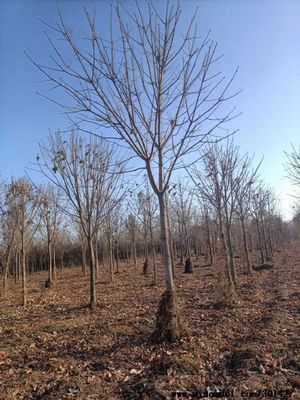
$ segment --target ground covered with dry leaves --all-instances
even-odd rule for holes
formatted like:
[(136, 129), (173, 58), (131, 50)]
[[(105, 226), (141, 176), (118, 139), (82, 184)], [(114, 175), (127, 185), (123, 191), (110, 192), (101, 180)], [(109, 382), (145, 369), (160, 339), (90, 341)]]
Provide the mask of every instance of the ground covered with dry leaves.
[(159, 286), (153, 287), (151, 275), (146, 278), (141, 274), (142, 264), (136, 267), (123, 263), (113, 283), (107, 283), (103, 275), (97, 285), (99, 303), (96, 309), (91, 312), (85, 305), (88, 299), (88, 277), (83, 277), (79, 268), (72, 268), (59, 272), (55, 289), (44, 289), (46, 273), (39, 273), (29, 276), (28, 307), (24, 311), (20, 306), (20, 286), (10, 282), (8, 296), (0, 302), (0, 400), (25, 399), (29, 400), (54, 399), (171, 399), (174, 391), (188, 391), (195, 395), (205, 391), (219, 392), (226, 389), (232, 391), (236, 399), (249, 398), (254, 391), (255, 398), (283, 398), (285, 391), (293, 389), (292, 399), (300, 399), (300, 367), (299, 340), (300, 293), (299, 286), (300, 256), (294, 248), (278, 253), (274, 260), (274, 268), (254, 272), (254, 284), (249, 283), (245, 275), (239, 274), (239, 298), (232, 306), (220, 303), (213, 269), (205, 266), (202, 260), (192, 275), (183, 275), (181, 265), (176, 266), (176, 282), (185, 332), (179, 344), (173, 345), (154, 345), (148, 340), (155, 322), (155, 315), (163, 289), (162, 270), (159, 276)]

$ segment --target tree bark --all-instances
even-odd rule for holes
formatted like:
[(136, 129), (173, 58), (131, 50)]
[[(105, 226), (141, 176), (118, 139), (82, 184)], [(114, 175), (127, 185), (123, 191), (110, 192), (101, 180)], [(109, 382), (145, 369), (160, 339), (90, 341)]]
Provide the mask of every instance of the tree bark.
[(25, 307), (26, 307), (27, 301), (27, 297), (26, 278), (26, 253), (24, 247), (22, 246), (21, 254), (22, 270), (22, 306)]
[(8, 249), (7, 252), (5, 259), (5, 262), (3, 276), (3, 286), (2, 284), (3, 292), (4, 297), (6, 293), (6, 287), (8, 272), (10, 263), (11, 255), (11, 249)]
[(172, 261), (170, 248), (168, 223), (166, 199), (164, 193), (159, 193), (158, 195), (160, 215), (161, 241), (163, 259), (165, 270), (165, 279), (166, 289), (162, 296), (160, 301), (156, 319), (156, 326), (152, 336), (152, 339), (156, 342), (174, 342), (180, 337), (181, 331), (181, 327), (179, 319), (178, 310), (177, 297), (174, 285), (172, 269)]
[(241, 220), (243, 239), (244, 251), (246, 259), (247, 271), (248, 274), (252, 275), (253, 272), (250, 260), (247, 237), (245, 227), (244, 215), (241, 215)]
[(53, 280), (52, 271), (53, 273), (52, 264), (52, 257), (51, 244), (52, 243), (48, 242), (48, 279), (45, 284), (45, 285), (47, 288), (51, 288), (53, 285)]
[(228, 269), (230, 281), (231, 285), (232, 283), (235, 289), (237, 284), (236, 279), (236, 274), (235, 269), (234, 258), (232, 242), (231, 227), (229, 222), (227, 220), (226, 225), (226, 231), (227, 257)]
[(87, 238), (89, 253), (90, 278), (90, 307), (91, 309), (95, 307), (97, 303), (96, 294), (96, 269), (94, 251), (94, 247), (93, 238)]
[(55, 282), (57, 277), (56, 272), (57, 272), (56, 263), (56, 248), (55, 244), (53, 244), (52, 249), (52, 263), (53, 275), (52, 273), (53, 277), (53, 281)]

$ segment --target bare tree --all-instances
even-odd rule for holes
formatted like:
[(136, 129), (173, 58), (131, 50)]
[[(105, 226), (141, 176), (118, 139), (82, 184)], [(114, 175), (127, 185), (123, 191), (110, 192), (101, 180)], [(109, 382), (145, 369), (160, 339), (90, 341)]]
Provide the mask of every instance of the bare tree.
[(60, 133), (49, 137), (48, 144), (40, 144), (40, 154), (37, 158), (37, 165), (40, 171), (55, 185), (60, 189), (65, 199), (65, 206), (62, 210), (70, 216), (82, 227), (82, 231), (86, 238), (88, 247), (90, 264), (90, 307), (93, 308), (96, 304), (96, 264), (94, 244), (98, 230), (114, 207), (119, 203), (123, 192), (121, 183), (122, 179), (123, 164), (114, 157), (114, 149), (103, 141), (92, 139), (88, 141), (83, 139), (74, 132), (69, 139), (64, 141)]
[[(194, 16), (184, 33), (179, 26), (181, 11), (179, 4), (173, 6), (168, 1), (164, 12), (160, 12), (150, 3), (146, 12), (137, 5), (136, 11), (129, 14), (118, 1), (113, 10), (108, 36), (102, 38), (97, 32), (95, 12), (91, 14), (85, 11), (89, 30), (82, 43), (66, 25), (60, 11), (58, 24), (52, 29), (67, 47), (57, 47), (56, 41), (47, 36), (54, 53), (52, 66), (46, 67), (33, 61), (37, 68), (58, 88), (68, 95), (71, 101), (66, 105), (54, 100), (65, 109), (70, 118), (75, 124), (90, 123), (96, 128), (110, 128), (106, 137), (119, 142), (119, 138), (142, 162), (142, 167), (146, 169), (151, 186), (158, 198), (160, 213), (161, 244), (165, 269), (166, 290), (160, 302), (156, 327), (153, 337), (158, 341), (172, 341), (178, 338), (180, 331), (179, 317), (176, 304), (176, 296), (173, 278), (166, 201), (166, 194), (173, 171), (183, 166), (183, 157), (189, 154), (191, 160), (193, 152), (204, 143), (211, 140), (219, 140), (217, 129), (236, 116), (233, 109), (225, 109), (226, 103), (237, 93), (227, 93), (235, 74), (228, 80), (216, 70), (216, 63), (219, 58), (216, 53), (217, 44), (210, 39), (208, 35), (201, 39), (198, 34)], [(70, 55), (75, 62), (69, 63)], [(127, 25), (126, 17), (131, 22)]]
[(34, 236), (38, 228), (40, 222), (37, 218), (38, 212), (39, 198), (38, 194), (34, 189), (30, 182), (25, 178), (22, 178), (17, 180), (13, 180), (9, 188), (8, 197), (13, 209), (16, 214), (17, 226), (15, 238), (15, 242), (20, 252), (20, 258), (22, 269), (22, 304), (25, 308), (27, 301), (26, 272), (26, 262), (27, 252)]
[[(262, 162), (262, 159), (255, 168), (252, 166), (253, 162), (253, 157), (254, 156), (250, 157), (246, 154), (241, 158), (242, 164), (242, 173), (236, 178), (234, 188), (234, 195), (236, 199), (237, 205), (236, 209), (236, 213), (241, 225), (242, 231), (242, 235), (244, 252), (246, 264), (246, 270), (248, 274), (252, 274), (252, 269), (249, 251), (247, 235), (246, 230), (246, 217), (250, 215), (251, 201), (251, 197), (253, 193), (253, 189), (256, 185), (258, 180), (258, 171)], [(238, 150), (236, 147), (236, 153)]]
[(288, 176), (292, 183), (298, 186), (300, 185), (300, 145), (298, 149), (296, 149), (293, 144), (290, 152), (285, 152), (287, 159), (285, 166), (286, 171), (288, 175)]
[(273, 247), (271, 243), (272, 237), (272, 229), (271, 225), (277, 212), (276, 209), (276, 199), (273, 192), (270, 188), (265, 188), (261, 182), (260, 184), (256, 186), (252, 193), (251, 200), (251, 214), (254, 220), (257, 232), (258, 247), (260, 252), (261, 262), (263, 264), (267, 261), (271, 260), (273, 252)]
[[(186, 257), (184, 273), (191, 273), (193, 270), (193, 265), (191, 259), (191, 235), (189, 231), (188, 226), (191, 220), (192, 215), (193, 195), (191, 191), (186, 183), (178, 182), (175, 189), (173, 189), (173, 201), (171, 205), (177, 218), (178, 225), (180, 234), (181, 258), (183, 255)], [(184, 252), (182, 251), (184, 246)]]
[[(150, 243), (150, 247), (152, 255), (153, 265), (153, 282), (155, 286), (157, 283), (157, 264), (156, 255), (154, 234), (155, 216), (157, 213), (157, 202), (154, 201), (153, 194), (150, 193), (150, 189), (147, 183), (145, 192), (139, 192), (138, 197), (138, 201), (140, 213), (143, 217), (144, 231), (144, 237), (145, 245), (146, 261), (148, 261), (148, 246), (148, 240)], [(148, 268), (148, 262), (147, 263)]]
[(42, 229), (41, 230), (42, 235), (46, 240), (47, 244), (48, 256), (48, 279), (45, 284), (46, 287), (51, 288), (56, 278), (55, 251), (55, 241), (57, 233), (63, 217), (59, 203), (59, 193), (55, 187), (49, 185), (46, 187), (41, 189), (41, 194), (39, 208), (39, 212), (41, 220)]
[(232, 232), (232, 224), (234, 215), (243, 202), (246, 201), (246, 196), (249, 186), (251, 185), (256, 174), (257, 168), (253, 171), (250, 170), (251, 159), (246, 155), (240, 156), (238, 147), (234, 146), (231, 141), (224, 147), (216, 145), (207, 149), (202, 158), (204, 170), (201, 172), (194, 166), (191, 176), (205, 202), (208, 202), (215, 210), (218, 218), (219, 230), (219, 234), (223, 252), (226, 256), (227, 262), (225, 268), (225, 275), (230, 285), (236, 288), (236, 278), (233, 247)]
[(11, 261), (14, 244), (15, 236), (18, 222), (16, 210), (14, 208), (14, 204), (10, 200), (10, 185), (2, 183), (0, 189), (1, 189), (0, 206), (0, 234), (3, 257), (2, 283), (3, 295), (5, 295), (7, 278)]

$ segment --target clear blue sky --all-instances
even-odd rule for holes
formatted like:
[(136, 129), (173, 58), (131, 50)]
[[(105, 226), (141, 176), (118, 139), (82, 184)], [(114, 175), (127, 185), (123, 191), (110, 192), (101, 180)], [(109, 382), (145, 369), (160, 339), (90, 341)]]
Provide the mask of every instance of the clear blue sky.
[[(287, 216), (291, 215), (290, 204), (294, 201), (286, 195), (293, 193), (294, 189), (284, 177), (284, 150), (289, 148), (292, 141), (297, 147), (300, 142), (300, 0), (218, 0), (196, 1), (182, 0), (181, 4), (183, 11), (183, 22), (189, 20), (196, 5), (200, 8), (197, 17), (200, 32), (205, 33), (210, 28), (212, 38), (219, 43), (219, 53), (225, 55), (219, 64), (225, 73), (230, 74), (239, 65), (239, 72), (234, 85), (244, 90), (234, 102), (243, 115), (234, 121), (234, 126), (240, 130), (236, 137), (236, 143), (241, 146), (242, 151), (256, 154), (257, 161), (264, 155), (264, 162), (261, 173), (266, 182), (275, 188), (282, 199), (283, 212)], [(57, 19), (55, 0), (0, 0), (0, 86), (1, 90), (0, 103), (0, 176), (4, 178), (23, 175), (25, 165), (34, 160), (38, 150), (38, 142), (48, 135), (48, 130), (64, 129), (68, 123), (58, 107), (36, 95), (35, 91), (43, 91), (42, 77), (24, 55), (24, 49), (41, 63), (49, 64), (49, 46), (43, 34), (45, 27), (38, 19), (54, 24)], [(83, 5), (97, 7), (100, 25), (106, 25), (110, 1), (105, 0), (91, 1), (60, 0), (61, 9), (69, 25), (80, 26), (83, 20)], [(128, 1), (129, 8), (133, 7), (134, 2)], [(158, 1), (159, 7), (164, 2)], [(142, 5), (147, 1), (139, 1)]]

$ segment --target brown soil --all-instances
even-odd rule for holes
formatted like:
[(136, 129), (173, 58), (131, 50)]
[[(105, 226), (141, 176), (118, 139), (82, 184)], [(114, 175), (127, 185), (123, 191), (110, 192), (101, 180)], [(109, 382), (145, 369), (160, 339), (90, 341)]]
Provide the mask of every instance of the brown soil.
[(238, 300), (220, 305), (218, 289), (212, 268), (203, 268), (204, 258), (193, 274), (184, 274), (180, 266), (176, 267), (176, 290), (180, 308), (181, 319), (184, 324), (184, 333), (178, 343), (171, 345), (154, 345), (150, 339), (154, 326), (159, 301), (164, 290), (161, 267), (158, 265), (158, 287), (153, 286), (151, 272), (147, 278), (140, 274), (142, 264), (137, 266), (122, 264), (113, 284), (103, 279), (97, 283), (98, 305), (92, 312), (86, 305), (88, 301), (88, 277), (83, 277), (79, 268), (68, 269), (57, 273), (57, 280), (54, 289), (45, 289), (46, 272), (29, 275), (28, 305), (25, 311), (19, 306), (21, 299), (20, 283), (16, 288), (10, 280), (7, 299), (0, 299), (0, 400), (85, 399), (170, 399), (172, 391), (234, 390), (237, 399), (241, 398), (240, 391), (277, 390), (276, 398), (282, 398), (280, 390), (293, 389), (292, 399), (300, 399), (300, 325), (299, 321), (300, 311), (300, 261), (295, 249), (289, 249), (278, 254), (273, 261), (274, 268), (255, 271), (252, 283), (246, 275), (238, 274), (239, 279)]

